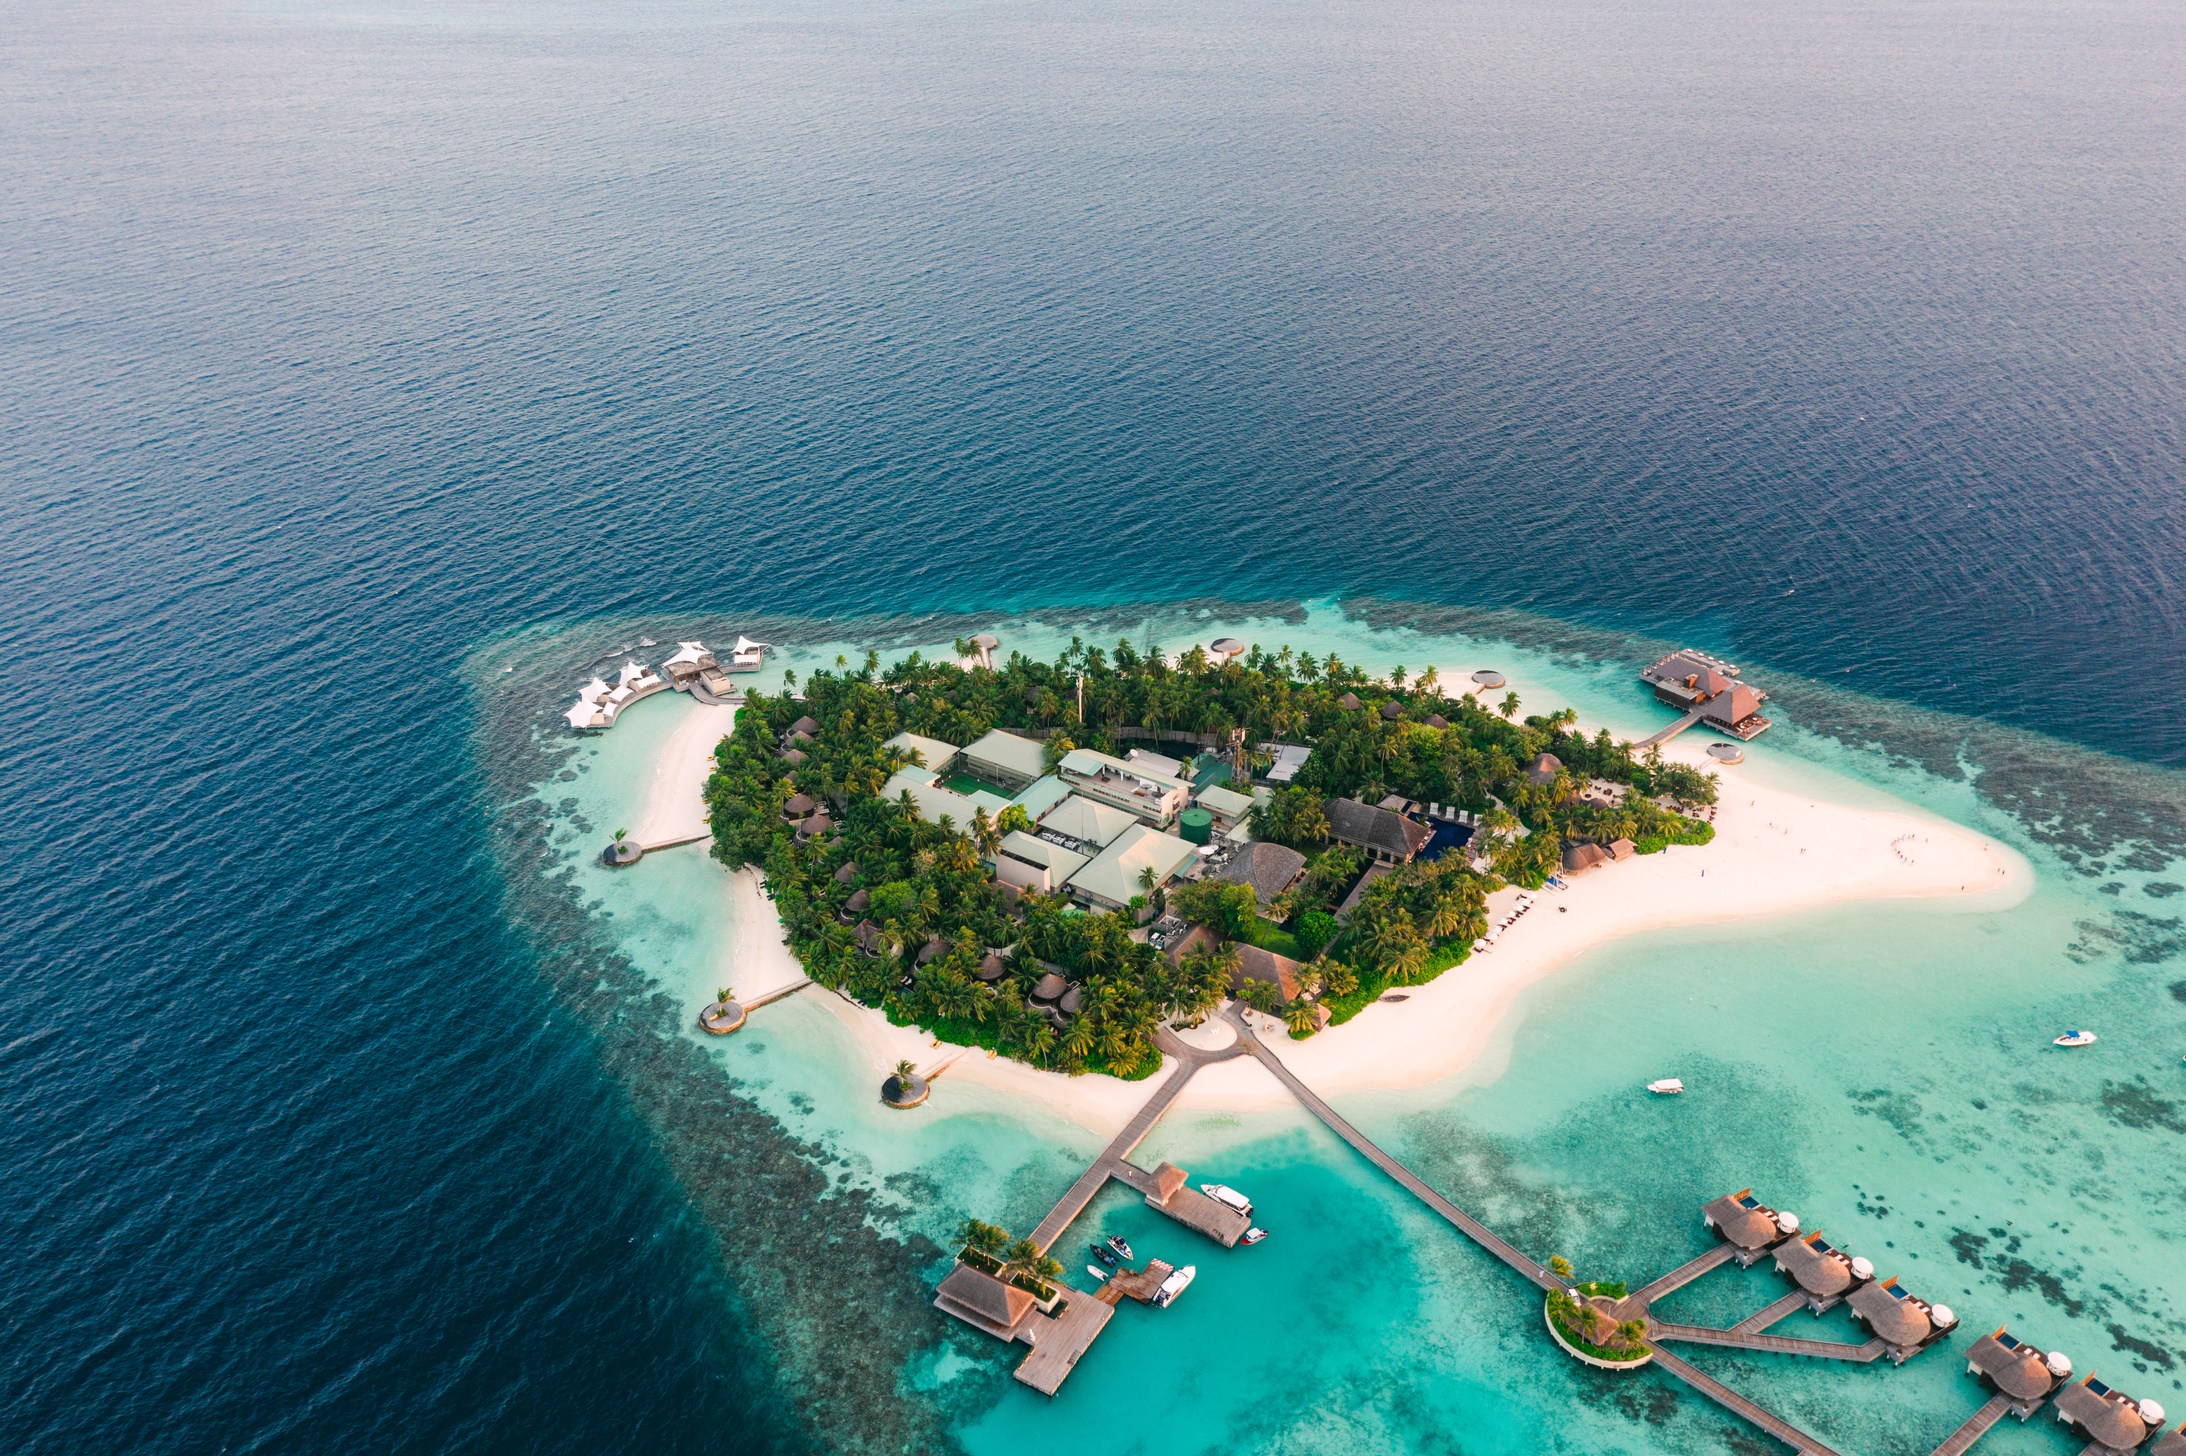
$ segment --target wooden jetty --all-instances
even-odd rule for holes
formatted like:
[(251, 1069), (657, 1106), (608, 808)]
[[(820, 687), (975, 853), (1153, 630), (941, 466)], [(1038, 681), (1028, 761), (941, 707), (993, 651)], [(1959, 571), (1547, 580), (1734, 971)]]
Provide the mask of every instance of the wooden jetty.
[(1636, 751), (1667, 742), (1684, 731), (1705, 721), (1705, 708), (1692, 710), (1670, 726), (1632, 745)]
[(1035, 1315), (1028, 1330), (1033, 1348), (1013, 1374), (1017, 1380), (1051, 1397), (1115, 1312), (1112, 1303), (1066, 1286), (1066, 1304), (1053, 1319)]
[(1112, 1275), (1106, 1283), (1106, 1289), (1114, 1292), (1117, 1298), (1128, 1297), (1143, 1303), (1151, 1301), (1164, 1281), (1174, 1272), (1174, 1266), (1162, 1260), (1150, 1260), (1143, 1270), (1122, 1269)]
[(1802, 1456), (1841, 1456), (1833, 1449), (1670, 1352), (1656, 1347), (1654, 1364), (1709, 1399), (1791, 1447)]
[(1730, 1332), (1736, 1334), (1758, 1334), (1786, 1318), (1806, 1304), (1806, 1296), (1802, 1291), (1786, 1295), (1755, 1313), (1729, 1327)]
[(1884, 1354), (1887, 1344), (1877, 1337), (1859, 1345), (1833, 1341), (1821, 1341), (1687, 1325), (1649, 1319), (1650, 1334), (1653, 1339), (1845, 1361), (1853, 1363), (1870, 1363)]
[(741, 1002), (747, 1013), (797, 993), (815, 983), (808, 977), (803, 977), (792, 983), (754, 998)]
[(1965, 1456), (1975, 1442), (2000, 1420), (2012, 1407), (2011, 1398), (2001, 1395), (1993, 1397), (1960, 1427), (1935, 1448), (1931, 1456)]

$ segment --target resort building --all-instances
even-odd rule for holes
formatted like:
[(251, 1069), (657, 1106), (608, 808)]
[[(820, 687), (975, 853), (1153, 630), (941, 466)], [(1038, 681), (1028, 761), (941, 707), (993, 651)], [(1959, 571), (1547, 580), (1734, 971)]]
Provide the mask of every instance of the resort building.
[(1124, 762), (1135, 771), (1146, 772), (1166, 777), (1181, 779), (1185, 778), (1183, 761), (1136, 747), (1125, 751)]
[(979, 791), (967, 796), (941, 786), (932, 770), (907, 767), (900, 770), (883, 786), (881, 797), (891, 801), (908, 792), (922, 822), (938, 825), (945, 816), (957, 832), (970, 832), (977, 811), (984, 810), (991, 822), (1010, 802), (994, 793)]
[(988, 859), (999, 881), (1045, 894), (1054, 893), (1090, 861), (1090, 856), (1018, 831), (1013, 831), (1002, 838), (998, 854)]
[(1124, 909), (1131, 899), (1146, 892), (1140, 881), (1143, 871), (1152, 869), (1157, 887), (1166, 884), (1196, 856), (1196, 846), (1140, 823), (1126, 831), (1069, 879), (1067, 888), (1071, 894), (1085, 902), (1108, 909)]
[(1215, 784), (1197, 791), (1196, 806), (1211, 811), (1216, 834), (1226, 834), (1244, 822), (1256, 800), (1251, 796)]
[(1168, 826), (1189, 801), (1191, 786), (1179, 779), (1090, 750), (1074, 749), (1062, 758), (1057, 771), (1078, 795), (1122, 809), (1156, 828)]
[(1013, 801), (1024, 810), (1027, 816), (1037, 823), (1071, 794), (1069, 786), (1056, 776), (1050, 775), (1039, 779), (1021, 791)]
[(1374, 863), (1369, 866), (1337, 909), (1333, 918), (1341, 925), (1345, 925), (1371, 885), (1377, 880), (1393, 872), (1390, 864)]
[(1261, 911), (1267, 912), (1278, 897), (1294, 887), (1306, 874), (1307, 861), (1304, 855), (1286, 846), (1267, 842), (1250, 842), (1240, 846), (1216, 877), (1220, 881), (1251, 886)]
[(572, 728), (581, 730), (607, 727), (612, 725), (613, 715), (604, 706), (604, 700), (611, 690), (605, 680), (596, 676), (580, 690), (576, 704), (564, 716)]
[(1038, 1304), (1033, 1294), (964, 1263), (958, 1263), (939, 1285), (935, 1306), (1000, 1339), (1015, 1341)]
[(963, 766), (973, 774), (1014, 791), (1022, 789), (1040, 780), (1045, 772), (1044, 750), (1038, 742), (996, 728), (962, 750)]
[(910, 732), (901, 732), (885, 741), (882, 748), (895, 748), (916, 755), (923, 768), (938, 776), (954, 764), (959, 754), (957, 746)]
[(1738, 680), (1739, 667), (1693, 649), (1681, 649), (1640, 670), (1642, 680), (1650, 685), (1657, 699), (1686, 714), (1700, 710), (1707, 721), (1740, 738), (1750, 740), (1771, 724), (1759, 714), (1759, 705), (1768, 695)]
[(1845, 1297), (1853, 1317), (1865, 1324), (1876, 1337), (1885, 1341), (1886, 1353), (1893, 1363), (1900, 1364), (1915, 1353), (1947, 1335), (1957, 1320), (1947, 1306), (1933, 1306), (1906, 1293), (1895, 1278), (1860, 1286)]
[(1271, 784), (1290, 784), (1310, 757), (1311, 749), (1303, 746), (1269, 742), (1260, 745), (1261, 750), (1269, 754), (1272, 762), (1264, 777)]
[(1549, 787), (1563, 768), (1561, 760), (1554, 755), (1545, 752), (1538, 755), (1524, 773), (1528, 781), (1537, 787)]
[(2138, 1401), (2097, 1381), (2092, 1373), (2078, 1384), (2066, 1385), (2055, 1394), (2053, 1408), (2058, 1419), (2089, 1444), (2082, 1456), (2121, 1456), (2140, 1447), (2163, 1422), (2164, 1409), (2154, 1401)]
[(1347, 798), (1329, 799), (1322, 805), (1333, 841), (1362, 850), (1374, 861), (1390, 864), (1409, 863), (1432, 838), (1433, 830), (1398, 813)]
[(1116, 841), (1124, 832), (1140, 822), (1136, 817), (1120, 809), (1073, 794), (1067, 796), (1039, 818), (1040, 834), (1059, 836), (1081, 846), (1098, 850)]
[(1611, 862), (1611, 854), (1598, 845), (1587, 843), (1572, 843), (1565, 846), (1562, 858), (1562, 869), (1567, 874), (1578, 874)]
[(2071, 1361), (2060, 1353), (2047, 1354), (2012, 1337), (2002, 1326), (1997, 1331), (1974, 1342), (1967, 1351), (1968, 1371), (2009, 1400), (2011, 1412), (2024, 1422), (2071, 1376)]

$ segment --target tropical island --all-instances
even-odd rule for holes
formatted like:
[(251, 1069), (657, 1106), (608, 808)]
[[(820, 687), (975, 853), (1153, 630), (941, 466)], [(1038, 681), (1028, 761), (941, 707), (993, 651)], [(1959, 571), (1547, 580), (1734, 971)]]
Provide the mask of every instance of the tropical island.
[(1230, 996), (1280, 1019), (1296, 1038), (1347, 1019), (1394, 987), (1421, 985), (1467, 959), (1488, 932), (1487, 897), (1505, 886), (1537, 888), (1566, 866), (1708, 842), (1712, 827), (1694, 812), (1716, 799), (1714, 776), (1600, 733), (1582, 735), (1570, 709), (1522, 717), (1515, 692), (1488, 703), (1481, 682), (1446, 687), (1433, 668), (1374, 676), (1339, 659), (1224, 640), (1173, 657), (1123, 640), (1107, 651), (1076, 638), (1052, 663), (1014, 654), (997, 667), (977, 642), (958, 643), (960, 661), (843, 659), (776, 694), (752, 692), (714, 752), (705, 798), (717, 858), (762, 871), (791, 950), (812, 979), (939, 1037), (1054, 1070), (1142, 1078), (1160, 1066), (1153, 1027), (1195, 1024)]

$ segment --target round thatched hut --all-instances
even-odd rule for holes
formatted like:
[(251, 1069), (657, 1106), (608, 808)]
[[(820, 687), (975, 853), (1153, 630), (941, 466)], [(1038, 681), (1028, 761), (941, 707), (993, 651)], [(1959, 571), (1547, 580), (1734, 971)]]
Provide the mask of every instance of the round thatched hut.
[(634, 840), (623, 838), (611, 842), (602, 853), (602, 862), (611, 867), (623, 867), (637, 862), (644, 853), (643, 845)]
[(745, 1009), (738, 1001), (732, 1000), (709, 1003), (699, 1014), (699, 1025), (710, 1034), (723, 1035), (740, 1030), (748, 1015)]
[(926, 1080), (914, 1072), (906, 1076), (899, 1072), (886, 1077), (882, 1086), (881, 1097), (884, 1103), (896, 1109), (909, 1109), (922, 1104), (930, 1095), (930, 1087)]

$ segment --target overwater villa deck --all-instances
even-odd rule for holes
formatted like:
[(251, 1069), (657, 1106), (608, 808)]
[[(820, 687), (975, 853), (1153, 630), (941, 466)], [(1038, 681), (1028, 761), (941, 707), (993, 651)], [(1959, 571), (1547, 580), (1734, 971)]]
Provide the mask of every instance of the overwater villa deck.
[(1885, 1343), (1885, 1353), (1894, 1364), (1901, 1364), (1920, 1350), (1947, 1336), (1957, 1323), (1954, 1313), (1946, 1306), (1935, 1306), (1914, 1297), (1900, 1287), (1896, 1276), (1880, 1283), (1869, 1282), (1854, 1289), (1844, 1298), (1853, 1315)]
[(1817, 1232), (1800, 1239), (1787, 1240), (1773, 1250), (1777, 1271), (1797, 1283), (1805, 1295), (1807, 1307), (1818, 1316), (1837, 1306), (1851, 1291), (1873, 1279), (1873, 1267), (1864, 1259), (1856, 1259), (1829, 1244)]
[(2151, 1401), (2138, 1401), (2099, 1382), (2091, 1372), (2082, 1382), (2066, 1385), (2056, 1393), (2052, 1404), (2058, 1419), (2090, 1444), (2081, 1456), (2122, 1456), (2141, 1447), (2161, 1425), (2165, 1414), (2161, 1406)]
[(2047, 1356), (2041, 1351), (2012, 1337), (2003, 1326), (1997, 1331), (1974, 1342), (1967, 1352), (1968, 1374), (1976, 1376), (2008, 1402), (2010, 1412), (2025, 1422), (2070, 1375), (2070, 1362), (2061, 1356)]
[(1743, 1269), (1748, 1267), (1797, 1232), (1798, 1221), (1795, 1215), (1783, 1214), (1760, 1203), (1749, 1188), (1711, 1201), (1702, 1207), (1702, 1221), (1736, 1251), (1732, 1255)]

